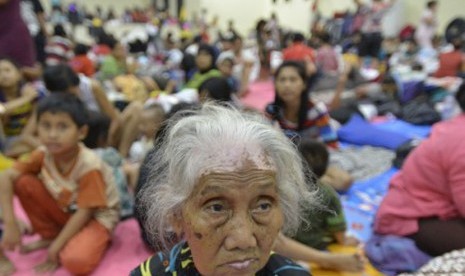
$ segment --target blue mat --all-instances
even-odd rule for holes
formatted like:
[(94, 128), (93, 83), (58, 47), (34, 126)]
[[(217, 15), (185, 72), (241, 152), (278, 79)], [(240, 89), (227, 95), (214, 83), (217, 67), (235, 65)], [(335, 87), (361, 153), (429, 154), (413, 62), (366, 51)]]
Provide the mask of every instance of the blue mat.
[(398, 170), (393, 168), (377, 176), (365, 181), (355, 182), (346, 194), (342, 195), (341, 199), (345, 214), (349, 233), (353, 235), (363, 242), (369, 239), (372, 233), (372, 225), (375, 214), (379, 206), (389, 187), (389, 182), (392, 177)]
[[(369, 239), (372, 233), (372, 226), (375, 214), (382, 200), (386, 194), (389, 186), (389, 182), (392, 177), (398, 170), (392, 167), (391, 169), (379, 175), (364, 181), (355, 182), (352, 186), (345, 194), (341, 195), (341, 200), (345, 214), (349, 233), (353, 235), (363, 242)], [(417, 126), (398, 119), (394, 119), (379, 123), (369, 123), (359, 116), (353, 116), (350, 121), (338, 131), (338, 135), (341, 135), (341, 147), (357, 145), (364, 145), (379, 146), (393, 150), (404, 141), (414, 138), (418, 139), (425, 138), (430, 134), (431, 126)]]

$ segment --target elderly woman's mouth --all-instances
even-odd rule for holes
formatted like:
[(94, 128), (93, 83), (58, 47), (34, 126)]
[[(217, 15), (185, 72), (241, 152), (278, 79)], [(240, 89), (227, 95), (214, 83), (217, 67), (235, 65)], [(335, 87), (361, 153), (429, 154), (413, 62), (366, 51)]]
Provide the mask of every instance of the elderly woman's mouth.
[(248, 259), (247, 259), (230, 262), (225, 265), (236, 270), (246, 270), (251, 267), (252, 264), (257, 261), (257, 259), (252, 258)]

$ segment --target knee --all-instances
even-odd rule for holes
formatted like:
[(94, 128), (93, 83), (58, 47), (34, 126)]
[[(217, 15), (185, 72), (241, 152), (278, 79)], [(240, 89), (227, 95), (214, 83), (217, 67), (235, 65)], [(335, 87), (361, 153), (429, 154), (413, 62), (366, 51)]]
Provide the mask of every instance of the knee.
[(69, 272), (73, 275), (88, 275), (95, 269), (98, 264), (95, 260), (88, 255), (84, 255), (83, 252), (78, 252), (76, 251), (69, 254), (65, 254), (61, 253), (60, 256), (60, 261), (63, 267)]
[(25, 174), (27, 175), (21, 175), (14, 183), (14, 189), (15, 193), (19, 196), (31, 196), (37, 193), (37, 189), (39, 185), (42, 185), (41, 181), (35, 176)]

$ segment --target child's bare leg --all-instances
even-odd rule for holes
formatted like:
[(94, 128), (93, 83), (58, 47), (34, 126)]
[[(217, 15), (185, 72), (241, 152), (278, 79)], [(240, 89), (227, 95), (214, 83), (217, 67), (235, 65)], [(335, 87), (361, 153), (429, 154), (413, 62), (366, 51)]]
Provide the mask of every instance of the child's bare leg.
[(165, 91), (170, 94), (174, 92), (176, 87), (176, 82), (173, 80), (169, 80), (165, 88)]
[(15, 268), (13, 264), (4, 254), (2, 250), (0, 250), (0, 276), (7, 276), (12, 274), (15, 272)]
[(133, 142), (137, 139), (140, 119), (140, 114), (143, 108), (143, 104), (139, 102), (132, 102), (123, 112), (122, 116), (123, 124), (123, 131), (118, 149), (123, 157), (127, 157), (131, 146)]
[(122, 167), (127, 179), (129, 188), (131, 191), (135, 191), (139, 175), (140, 165), (139, 163), (125, 163)]
[(21, 253), (25, 254), (42, 249), (46, 248), (51, 244), (53, 240), (44, 239), (40, 239), (40, 240), (23, 245), (20, 250), (21, 252)]

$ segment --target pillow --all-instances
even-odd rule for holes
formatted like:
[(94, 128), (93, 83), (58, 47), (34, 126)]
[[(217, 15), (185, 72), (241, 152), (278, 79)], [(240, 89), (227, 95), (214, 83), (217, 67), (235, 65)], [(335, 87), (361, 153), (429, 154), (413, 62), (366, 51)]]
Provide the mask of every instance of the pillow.
[(366, 121), (359, 115), (353, 115), (349, 121), (338, 130), (338, 136), (340, 141), (357, 145), (368, 145), (376, 147), (382, 147), (393, 150), (397, 149), (400, 145), (406, 142), (410, 139), (408, 136), (401, 133), (380, 129), (370, 123)]

